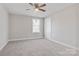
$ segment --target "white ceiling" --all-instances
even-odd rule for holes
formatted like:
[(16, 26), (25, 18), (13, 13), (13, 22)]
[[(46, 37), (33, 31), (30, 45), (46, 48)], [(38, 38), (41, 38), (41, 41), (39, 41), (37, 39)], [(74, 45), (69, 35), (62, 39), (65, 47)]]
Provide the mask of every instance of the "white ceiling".
[[(3, 3), (5, 4), (1, 4), (8, 10), (9, 13), (14, 14), (27, 15), (38, 17), (45, 17), (51, 14), (52, 13), (54, 13), (62, 9), (71, 5), (73, 4), (63, 3), (47, 3), (45, 7), (43, 8), (47, 11), (45, 12), (38, 11), (40, 12), (38, 12), (34, 10), (32, 6), (27, 3)], [(31, 10), (26, 10), (26, 9), (30, 9)]]

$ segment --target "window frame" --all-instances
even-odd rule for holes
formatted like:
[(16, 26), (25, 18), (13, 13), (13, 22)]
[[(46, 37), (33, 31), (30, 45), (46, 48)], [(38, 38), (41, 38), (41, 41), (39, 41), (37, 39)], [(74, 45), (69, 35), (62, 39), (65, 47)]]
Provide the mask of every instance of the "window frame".
[[(41, 23), (40, 19), (33, 18), (35, 19), (32, 19), (32, 33), (41, 33)], [(39, 22), (39, 32), (34, 32), (33, 29), (34, 24), (33, 26), (33, 20), (38, 20), (39, 20), (40, 24)]]

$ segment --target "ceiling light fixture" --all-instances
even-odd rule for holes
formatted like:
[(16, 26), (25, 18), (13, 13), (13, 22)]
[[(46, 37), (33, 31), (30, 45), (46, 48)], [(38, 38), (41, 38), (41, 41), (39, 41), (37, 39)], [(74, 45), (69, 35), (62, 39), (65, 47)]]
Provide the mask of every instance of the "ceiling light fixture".
[(45, 3), (40, 5), (39, 3), (28, 3), (36, 9), (33, 10), (38, 11), (46, 12), (45, 11), (47, 10), (43, 9), (41, 9), (47, 5)]
[(35, 11), (39, 11), (39, 9), (37, 8), (35, 8)]

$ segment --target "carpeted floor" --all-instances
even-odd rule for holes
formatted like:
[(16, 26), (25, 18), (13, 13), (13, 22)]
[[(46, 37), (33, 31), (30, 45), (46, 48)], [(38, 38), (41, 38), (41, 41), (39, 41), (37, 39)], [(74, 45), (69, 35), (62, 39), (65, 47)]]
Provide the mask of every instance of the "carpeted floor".
[(5, 48), (0, 52), (0, 56), (75, 56), (76, 54), (76, 50), (66, 47), (61, 45), (48, 40), (42, 39), (37, 39), (35, 40), (28, 40), (18, 41), (10, 42), (5, 46), (7, 47), (3, 47)]

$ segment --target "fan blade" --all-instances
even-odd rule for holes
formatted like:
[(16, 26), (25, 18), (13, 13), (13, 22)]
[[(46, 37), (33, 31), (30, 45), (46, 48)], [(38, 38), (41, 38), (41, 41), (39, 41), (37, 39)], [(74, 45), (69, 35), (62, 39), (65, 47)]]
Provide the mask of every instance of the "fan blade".
[(38, 8), (38, 6), (39, 8), (38, 3), (36, 3), (34, 4), (35, 8)]
[(45, 12), (47, 10), (41, 9), (38, 10)]
[(28, 3), (32, 6), (33, 6), (33, 3)]
[(39, 7), (43, 7), (47, 5), (46, 4), (43, 4)]

